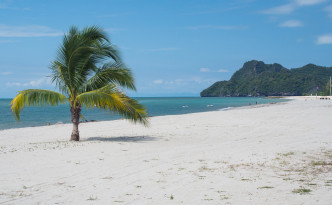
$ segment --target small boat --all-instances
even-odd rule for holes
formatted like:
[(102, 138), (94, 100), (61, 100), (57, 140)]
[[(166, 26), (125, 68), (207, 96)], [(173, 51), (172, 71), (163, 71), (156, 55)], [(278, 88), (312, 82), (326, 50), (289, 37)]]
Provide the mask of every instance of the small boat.
[(190, 106), (187, 105), (183, 105), (182, 108), (186, 108)]
[(213, 107), (215, 105), (209, 104), (211, 105), (207, 105), (207, 107)]

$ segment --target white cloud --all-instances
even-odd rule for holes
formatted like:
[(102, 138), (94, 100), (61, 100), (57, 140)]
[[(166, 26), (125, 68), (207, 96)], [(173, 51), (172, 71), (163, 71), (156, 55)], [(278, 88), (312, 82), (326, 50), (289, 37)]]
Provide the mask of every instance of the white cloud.
[(0, 75), (8, 75), (12, 74), (12, 72), (1, 72)]
[(189, 78), (189, 82), (192, 82), (200, 84), (210, 84), (215, 82), (218, 80), (212, 79), (203, 79), (199, 77), (194, 77), (190, 79)]
[(266, 14), (272, 15), (276, 15), (291, 14), (294, 10), (303, 6), (311, 6), (319, 4), (324, 2), (327, 0), (293, 0), (288, 4), (287, 4), (275, 7), (261, 11), (261, 13)]
[(294, 0), (295, 4), (299, 5), (299, 6), (314, 5), (327, 1), (325, 0), (295, 0), (295, 2)]
[(206, 83), (211, 84), (209, 83), (214, 82), (214, 80), (208, 79), (202, 79), (199, 77), (194, 77), (189, 81), (192, 81), (199, 84)]
[(10, 40), (0, 40), (0, 44), (7, 43), (17, 42), (18, 41)]
[(164, 84), (167, 85), (174, 85), (179, 86), (193, 84), (209, 84), (213, 83), (217, 81), (216, 79), (203, 79), (199, 77), (191, 77), (193, 78), (183, 79), (181, 78), (169, 81), (165, 81)]
[(202, 25), (200, 26), (195, 26), (185, 27), (185, 29), (192, 30), (210, 29), (221, 30), (234, 30), (247, 29), (248, 27), (249, 26), (239, 25), (232, 26), (218, 25)]
[(20, 87), (21, 85), (21, 83), (17, 82), (7, 82), (6, 85), (8, 87)]
[(330, 6), (327, 6), (324, 10), (328, 12), (328, 15), (331, 19), (332, 17), (332, 5), (328, 5)]
[(39, 78), (41, 79), (33, 80), (32, 80), (28, 82), (7, 82), (6, 85), (8, 87), (29, 87), (27, 86), (36, 87), (41, 86), (46, 84), (49, 85), (51, 84), (51, 82), (50, 78)]
[(209, 72), (212, 71), (208, 68), (200, 68), (200, 72)]
[(217, 72), (225, 73), (230, 71), (224, 69), (219, 69)]
[(230, 72), (228, 70), (222, 69), (217, 70), (217, 71), (209, 69), (210, 68), (200, 68), (200, 72), (217, 72), (221, 73)]
[(211, 14), (219, 13), (222, 11), (218, 10), (204, 10), (206, 11), (202, 11), (192, 12), (184, 13), (181, 15), (196, 15)]
[(285, 5), (284, 5), (272, 8), (265, 10), (262, 11), (263, 14), (280, 15), (281, 14), (288, 14), (292, 13), (294, 9), (295, 9), (293, 4), (287, 4)]
[(64, 34), (51, 28), (44, 26), (37, 25), (17, 26), (11, 26), (0, 24), (0, 37), (49, 37), (60, 36)]
[(161, 48), (147, 49), (142, 49), (141, 51), (158, 52), (159, 51), (169, 51), (178, 50), (178, 48), (174, 47), (163, 47), (165, 48)]
[(31, 81), (27, 83), (24, 83), (23, 86), (29, 86), (29, 85), (34, 87), (37, 86), (38, 86), (45, 82), (45, 80), (43, 77), (42, 79), (34, 80)]
[(316, 44), (320, 45), (327, 44), (332, 44), (332, 34), (328, 34), (319, 36), (318, 37), (316, 41)]
[(163, 80), (161, 79), (157, 79), (159, 80), (155, 80), (154, 79), (153, 84), (162, 84), (163, 82)]
[(295, 27), (299, 27), (303, 26), (303, 23), (301, 21), (295, 20), (289, 20), (287, 21), (286, 21), (280, 24), (279, 26), (282, 27), (291, 27), (291, 28)]

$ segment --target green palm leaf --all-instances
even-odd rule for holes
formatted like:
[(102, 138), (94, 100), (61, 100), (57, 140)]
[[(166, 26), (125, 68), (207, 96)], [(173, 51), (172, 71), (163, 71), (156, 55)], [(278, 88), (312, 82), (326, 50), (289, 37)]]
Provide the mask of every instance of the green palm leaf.
[(88, 92), (97, 89), (99, 89), (109, 84), (109, 83), (113, 84), (117, 84), (123, 87), (128, 88), (133, 90), (137, 90), (134, 84), (134, 79), (132, 75), (132, 72), (127, 68), (126, 68), (124, 64), (116, 62), (112, 63), (108, 63), (103, 65), (102, 68), (98, 69), (95, 75), (86, 82), (82, 87), (81, 93), (82, 92)]
[(77, 101), (88, 109), (94, 108), (95, 107), (118, 114), (133, 122), (138, 122), (142, 123), (146, 126), (148, 126), (147, 114), (144, 106), (140, 104), (135, 100), (128, 97), (123, 92), (119, 91), (115, 85), (110, 84), (100, 89), (88, 92), (83, 93), (77, 96)]
[(31, 106), (45, 106), (49, 105), (54, 106), (58, 105), (60, 103), (64, 104), (68, 99), (63, 95), (59, 93), (53, 91), (36, 89), (30, 89), (28, 90), (20, 91), (18, 95), (12, 100), (11, 105), (11, 109), (14, 114), (15, 117), (18, 121), (20, 118), (20, 113), (23, 109), (24, 107)]

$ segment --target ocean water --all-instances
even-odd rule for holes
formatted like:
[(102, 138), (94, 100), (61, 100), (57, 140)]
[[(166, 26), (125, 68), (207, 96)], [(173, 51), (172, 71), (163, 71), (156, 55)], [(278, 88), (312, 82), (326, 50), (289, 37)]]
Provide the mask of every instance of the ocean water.
[[(285, 101), (285, 99), (267, 98), (236, 97), (218, 98), (182, 97), (147, 97), (145, 98), (134, 98), (140, 102), (140, 103), (145, 105), (148, 111), (148, 116), (156, 116), (171, 115), (191, 113), (211, 111), (231, 108), (233, 107), (248, 106), (250, 102), (253, 105), (257, 103), (262, 104)], [(26, 107), (21, 113), (21, 121), (17, 122), (11, 112), (10, 107), (11, 99), (0, 99), (0, 129), (5, 129), (46, 125), (46, 123), (54, 124), (59, 122), (66, 123), (70, 123), (71, 118), (68, 104), (53, 107), (49, 106), (43, 107)], [(83, 108), (82, 113), (86, 120), (90, 121), (93, 120), (99, 121), (106, 120), (112, 120), (119, 119), (119, 116), (97, 109), (93, 109), (87, 110)]]

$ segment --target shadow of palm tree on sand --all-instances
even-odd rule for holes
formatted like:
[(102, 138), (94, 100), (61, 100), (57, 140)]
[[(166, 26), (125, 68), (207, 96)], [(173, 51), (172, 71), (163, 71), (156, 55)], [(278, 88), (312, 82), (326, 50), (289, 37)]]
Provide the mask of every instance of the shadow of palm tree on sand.
[(123, 136), (119, 137), (91, 137), (81, 141), (98, 141), (115, 142), (139, 142), (154, 141), (158, 138), (155, 137), (145, 136)]

